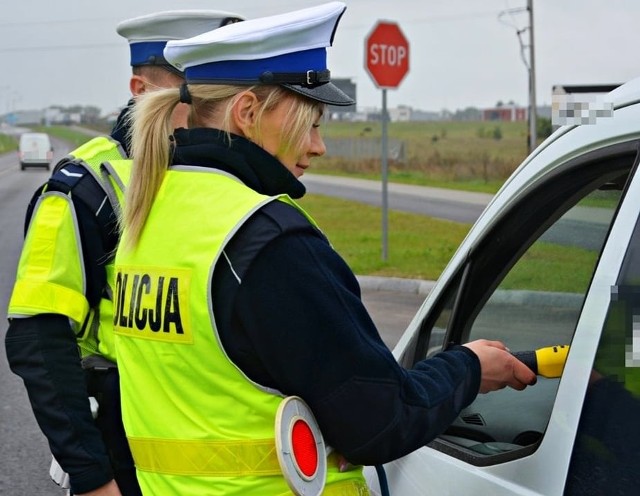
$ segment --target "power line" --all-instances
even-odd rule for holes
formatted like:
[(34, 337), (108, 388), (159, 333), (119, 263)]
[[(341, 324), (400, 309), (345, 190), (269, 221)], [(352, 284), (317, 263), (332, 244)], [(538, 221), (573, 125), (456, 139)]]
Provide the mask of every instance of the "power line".
[[(504, 9), (498, 16), (498, 20), (502, 23), (516, 30), (517, 35), (520, 48), (520, 54), (524, 64), (527, 69), (529, 82), (529, 111), (528, 150), (530, 154), (536, 146), (537, 137), (536, 122), (536, 102), (534, 40), (533, 13), (533, 0), (527, 0), (527, 7)], [(515, 22), (514, 14), (528, 13), (529, 25), (521, 28)], [(522, 37), (526, 32), (529, 36), (529, 40), (528, 44), (523, 41)], [(513, 23), (506, 22), (502, 17), (509, 15)], [(525, 53), (528, 48), (529, 55), (528, 61)]]
[(124, 47), (126, 45), (122, 43), (117, 43), (99, 43), (75, 45), (48, 45), (24, 47), (25, 46), (17, 47), (0, 48), (0, 53), (17, 52), (42, 51), (76, 50), (86, 50), (100, 48)]
[(34, 21), (35, 20), (20, 21), (0, 22), (0, 28), (22, 28), (26, 26), (39, 26), (43, 25), (48, 26), (53, 26), (67, 24), (74, 24), (78, 23), (87, 24), (91, 23), (92, 24), (99, 22), (108, 22), (115, 25), (115, 23), (120, 22), (122, 19), (99, 17), (101, 18), (88, 18), (66, 19)]
[[(114, 25), (122, 20), (122, 18), (110, 18), (101, 17), (99, 18), (87, 18), (67, 19), (49, 20), (35, 21), (31, 20), (25, 21), (20, 21), (0, 22), (0, 28), (23, 28), (26, 26), (51, 26), (80, 23), (84, 24), (100, 22), (108, 22)], [(403, 24), (428, 24), (452, 22), (471, 20), (482, 18), (489, 18), (495, 16), (496, 10), (470, 12), (459, 14), (449, 14), (437, 15), (419, 18), (413, 17), (411, 19), (403, 20)], [(369, 26), (368, 24), (347, 24), (346, 29)]]

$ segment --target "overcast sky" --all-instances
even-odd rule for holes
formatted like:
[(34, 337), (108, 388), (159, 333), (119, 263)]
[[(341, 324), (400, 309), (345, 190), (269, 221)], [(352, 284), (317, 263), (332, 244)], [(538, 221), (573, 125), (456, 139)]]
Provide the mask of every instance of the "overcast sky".
[[(350, 78), (357, 84), (358, 107), (381, 107), (381, 94), (364, 68), (366, 37), (379, 19), (398, 23), (410, 43), (410, 71), (397, 89), (388, 91), (388, 106), (407, 105), (424, 110), (434, 110), (492, 106), (499, 100), (528, 105), (528, 72), (522, 58), (517, 31), (530, 25), (525, 0), (346, 0), (347, 10), (340, 23), (333, 48), (329, 49), (329, 64), (333, 77)], [(3, 0), (0, 19), (0, 114), (13, 110), (40, 109), (52, 105), (96, 105), (106, 112), (114, 111), (129, 99), (128, 80), (130, 73), (127, 42), (115, 33), (115, 26), (120, 20), (161, 10), (218, 8), (255, 18), (319, 4), (323, 0), (237, 0), (233, 1), (197, 0), (17, 0)], [(538, 105), (550, 103), (553, 84), (607, 84), (623, 82), (640, 75), (640, 58), (636, 55), (640, 42), (640, 0), (533, 0), (535, 65)], [(523, 33), (523, 42), (528, 43), (528, 33)]]

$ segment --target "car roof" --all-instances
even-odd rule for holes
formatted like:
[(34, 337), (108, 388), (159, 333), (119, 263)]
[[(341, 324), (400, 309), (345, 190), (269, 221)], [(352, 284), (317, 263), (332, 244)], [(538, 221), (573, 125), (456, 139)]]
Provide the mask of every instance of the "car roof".
[(29, 133), (24, 133), (20, 136), (21, 138), (30, 139), (49, 139), (49, 135), (45, 133), (31, 132)]
[(614, 108), (618, 108), (640, 101), (640, 77), (638, 77), (629, 81), (607, 94), (606, 100), (614, 103)]

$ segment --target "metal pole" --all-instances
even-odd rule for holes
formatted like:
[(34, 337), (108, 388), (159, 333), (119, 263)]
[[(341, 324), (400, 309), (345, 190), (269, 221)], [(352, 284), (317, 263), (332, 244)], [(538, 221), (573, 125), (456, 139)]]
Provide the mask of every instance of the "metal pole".
[(529, 153), (531, 153), (535, 148), (537, 144), (536, 115), (536, 96), (535, 73), (534, 39), (533, 1), (533, 0), (527, 0), (527, 7), (529, 14), (529, 37), (530, 59), (529, 82), (529, 134), (530, 138), (529, 147)]
[(382, 89), (382, 160), (382, 260), (386, 262), (388, 251), (388, 167), (387, 132), (387, 89)]

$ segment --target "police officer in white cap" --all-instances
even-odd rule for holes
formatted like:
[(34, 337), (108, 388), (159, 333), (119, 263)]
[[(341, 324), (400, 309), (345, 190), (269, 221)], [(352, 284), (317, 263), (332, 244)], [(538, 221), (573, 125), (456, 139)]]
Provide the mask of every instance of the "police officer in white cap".
[[(350, 105), (354, 102), (332, 83), (325, 57), (346, 4), (335, 2), (272, 17), (246, 21), (186, 40), (167, 43), (165, 58), (185, 73), (186, 85), (145, 95), (133, 109), (133, 165), (125, 203), (122, 240), (116, 255), (114, 329), (121, 366), (123, 418), (144, 494), (217, 495), (333, 494), (368, 495), (361, 467), (348, 464), (380, 464), (415, 450), (441, 432), (478, 393), (507, 386), (522, 389), (535, 381), (535, 375), (497, 342), (479, 341), (452, 348), (407, 370), (401, 368), (381, 339), (362, 302), (356, 278), (313, 221), (294, 200), (306, 192), (299, 178), (326, 149), (320, 134), (325, 105)], [(172, 110), (181, 102), (191, 104), (190, 127), (169, 132)]]
[[(113, 253), (117, 243), (116, 214), (119, 210), (118, 201), (101, 167), (102, 161), (127, 157), (129, 153), (127, 116), (134, 102), (133, 98), (120, 116), (110, 136), (96, 138), (72, 152), (59, 164), (47, 184), (35, 194), (28, 213), (28, 228), (9, 309), (10, 326), (6, 338), (7, 355), (12, 370), (23, 378), (35, 415), (55, 457), (51, 476), (64, 487), (70, 487), (74, 494), (112, 494), (141, 495), (132, 458), (124, 434), (120, 412), (118, 377), (112, 331), (112, 305), (109, 278), (113, 270)], [(126, 20), (118, 25), (117, 32), (129, 41), (132, 72), (129, 85), (134, 98), (154, 89), (176, 86), (183, 82), (183, 74), (164, 59), (163, 50), (167, 41), (183, 39), (241, 20), (240, 16), (225, 11), (185, 10), (162, 12)], [(98, 403), (95, 424), (90, 409), (89, 396)]]

